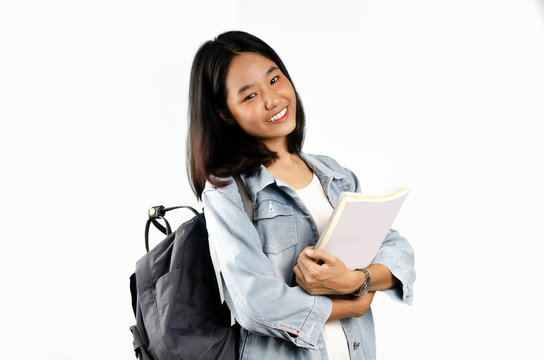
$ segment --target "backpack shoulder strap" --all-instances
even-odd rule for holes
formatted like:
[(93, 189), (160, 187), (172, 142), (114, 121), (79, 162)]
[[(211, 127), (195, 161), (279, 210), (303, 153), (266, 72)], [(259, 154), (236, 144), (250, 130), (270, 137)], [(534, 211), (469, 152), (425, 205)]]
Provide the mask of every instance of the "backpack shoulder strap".
[(248, 216), (253, 223), (253, 205), (249, 197), (249, 193), (247, 187), (241, 178), (240, 175), (234, 175), (233, 177), (237, 185), (239, 193), (240, 193), (245, 211)]

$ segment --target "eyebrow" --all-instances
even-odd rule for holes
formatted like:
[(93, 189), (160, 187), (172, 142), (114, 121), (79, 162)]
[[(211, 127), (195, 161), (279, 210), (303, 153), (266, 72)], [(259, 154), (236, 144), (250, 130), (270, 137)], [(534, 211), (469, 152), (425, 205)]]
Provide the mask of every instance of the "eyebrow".
[[(247, 84), (249, 85), (242, 86), (238, 91), (238, 95), (239, 95), (244, 92), (250, 88), (254, 86), (254, 84)], [(271, 66), (268, 70), (265, 75), (266, 76), (279, 69), (278, 68), (277, 66)]]

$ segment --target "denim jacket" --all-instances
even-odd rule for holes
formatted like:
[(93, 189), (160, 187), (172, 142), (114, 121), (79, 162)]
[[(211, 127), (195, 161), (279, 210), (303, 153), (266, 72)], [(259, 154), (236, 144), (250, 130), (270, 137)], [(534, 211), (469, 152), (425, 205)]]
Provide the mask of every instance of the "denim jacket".
[[(222, 188), (215, 188), (208, 183), (202, 195), (212, 253), (221, 274), (222, 292), (231, 311), (241, 327), (240, 359), (328, 359), (322, 329), (331, 312), (331, 300), (326, 296), (310, 295), (297, 285), (293, 269), (299, 254), (307, 246), (315, 245), (318, 235), (316, 224), (294, 190), (285, 183), (271, 175), (262, 165), (260, 172), (252, 177), (241, 176), (247, 186), (254, 210), (253, 224), (245, 212), (235, 182)], [(412, 299), (412, 285), (415, 279), (413, 250), (407, 241), (394, 230), (390, 230), (373, 262), (384, 264), (399, 281), (399, 286), (383, 291), (399, 301), (410, 304)], [(351, 171), (342, 167), (330, 157), (302, 154), (301, 156), (318, 177), (331, 204), (335, 206), (342, 191), (361, 191), (359, 181)], [(340, 320), (347, 338), (351, 359), (376, 359), (375, 338), (372, 312), (370, 308), (362, 317)]]

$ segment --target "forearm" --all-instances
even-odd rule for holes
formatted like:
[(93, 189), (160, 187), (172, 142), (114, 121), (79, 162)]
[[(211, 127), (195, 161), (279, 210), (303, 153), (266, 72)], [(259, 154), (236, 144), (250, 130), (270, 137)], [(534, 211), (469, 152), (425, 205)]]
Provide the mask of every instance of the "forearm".
[(375, 292), (370, 292), (363, 296), (352, 299), (332, 299), (332, 310), (327, 322), (351, 317), (359, 317), (365, 314), (371, 304), (375, 294)]
[[(370, 291), (376, 291), (385, 290), (389, 289), (395, 285), (397, 280), (385, 265), (379, 264), (370, 264), (365, 268), (370, 275)], [(352, 279), (351, 282), (353, 285), (353, 292), (360, 288), (363, 284), (365, 280), (365, 274), (361, 271), (353, 271), (351, 274)]]

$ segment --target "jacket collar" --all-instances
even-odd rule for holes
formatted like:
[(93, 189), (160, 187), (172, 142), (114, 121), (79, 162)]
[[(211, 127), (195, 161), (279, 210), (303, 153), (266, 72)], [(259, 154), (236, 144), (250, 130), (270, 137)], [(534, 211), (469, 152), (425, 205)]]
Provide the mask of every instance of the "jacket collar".
[[(289, 186), (279, 179), (275, 178), (262, 164), (260, 170), (255, 176), (248, 177), (242, 174), (242, 178), (246, 184), (250, 194), (251, 201), (255, 202), (257, 193), (259, 192), (269, 185), (276, 184), (279, 186)], [(320, 179), (322, 183), (325, 181), (330, 183), (332, 178), (339, 179), (344, 178), (344, 175), (332, 170), (315, 156), (301, 152), (300, 156)]]
[(325, 177), (330, 178), (340, 179), (346, 176), (338, 172), (334, 171), (327, 166), (314, 155), (307, 154), (302, 152), (300, 156), (316, 174), (316, 175)]

